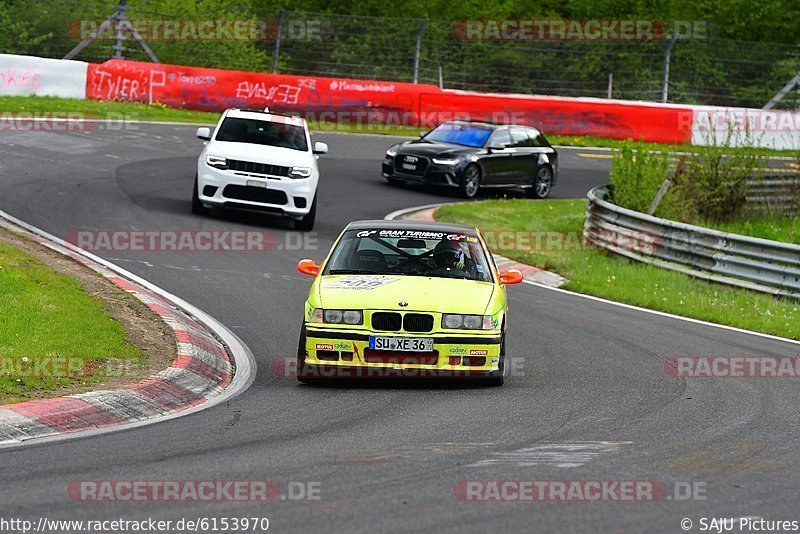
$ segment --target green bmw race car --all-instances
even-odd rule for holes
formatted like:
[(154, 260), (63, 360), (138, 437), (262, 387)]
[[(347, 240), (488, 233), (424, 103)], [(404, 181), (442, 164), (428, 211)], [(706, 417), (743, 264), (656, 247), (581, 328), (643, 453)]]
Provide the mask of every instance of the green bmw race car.
[(479, 231), (474, 227), (429, 222), (380, 220), (354, 222), (347, 226), (336, 241), (328, 257), (321, 266), (306, 258), (298, 264), (298, 271), (315, 277), (305, 304), (305, 315), (298, 346), (297, 377), (302, 383), (331, 378), (380, 377), (476, 377), (489, 385), (500, 386), (504, 382), (505, 335), (507, 304), (505, 285), (522, 282), (523, 275), (515, 269), (499, 273)]

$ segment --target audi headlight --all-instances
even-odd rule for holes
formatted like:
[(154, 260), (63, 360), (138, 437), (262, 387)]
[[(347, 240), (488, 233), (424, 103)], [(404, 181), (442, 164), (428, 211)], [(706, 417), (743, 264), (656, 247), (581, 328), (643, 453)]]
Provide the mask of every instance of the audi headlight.
[(490, 330), (494, 328), (494, 321), (490, 315), (473, 315), (451, 314), (443, 314), (442, 319), (442, 328), (449, 329), (484, 330)]
[(459, 158), (433, 158), (432, 160), (434, 164), (443, 165), (455, 165), (459, 162)]
[(394, 149), (391, 148), (386, 151), (386, 157), (388, 158), (392, 158), (396, 156), (397, 155), (397, 151)]
[(293, 178), (307, 178), (311, 176), (312, 169), (309, 167), (292, 167), (290, 171), (290, 176)]
[(322, 318), (324, 323), (339, 324), (358, 325), (363, 323), (363, 313), (359, 310), (350, 310), (326, 309), (322, 313)]
[(206, 162), (209, 166), (221, 169), (227, 169), (227, 161), (225, 157), (209, 154), (207, 154), (206, 158)]

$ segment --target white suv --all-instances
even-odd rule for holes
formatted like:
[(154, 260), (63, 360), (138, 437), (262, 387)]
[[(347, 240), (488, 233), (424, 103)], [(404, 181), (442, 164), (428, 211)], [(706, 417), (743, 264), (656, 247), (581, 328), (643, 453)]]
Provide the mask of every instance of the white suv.
[(328, 151), (326, 143), (317, 142), (313, 144), (304, 118), (257, 110), (230, 109), (225, 111), (215, 129), (213, 137), (209, 128), (203, 127), (197, 130), (197, 137), (207, 141), (198, 161), (192, 201), (192, 212), (205, 215), (211, 207), (237, 208), (278, 213), (293, 218), (296, 230), (313, 230), (316, 208), (316, 192), (319, 179), (318, 155)]

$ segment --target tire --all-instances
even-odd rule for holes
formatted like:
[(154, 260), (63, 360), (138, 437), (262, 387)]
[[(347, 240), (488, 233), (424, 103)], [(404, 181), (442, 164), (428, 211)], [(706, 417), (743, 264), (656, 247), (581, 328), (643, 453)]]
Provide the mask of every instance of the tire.
[(501, 344), (499, 360), (498, 371), (492, 373), (481, 379), (481, 384), (488, 387), (500, 387), (504, 385), (505, 369), (504, 365), (505, 361), (505, 331), (501, 337)]
[(302, 383), (309, 384), (319, 383), (320, 378), (312, 375), (312, 374), (305, 365), (306, 349), (306, 329), (304, 323), (300, 332), (297, 352), (296, 375), (297, 380)]
[(552, 190), (553, 180), (553, 170), (548, 166), (543, 164), (539, 169), (533, 179), (531, 186), (525, 190), (528, 198), (541, 199), (547, 198)]
[(464, 170), (460, 178), (460, 184), (459, 189), (460, 193), (464, 198), (471, 199), (475, 197), (479, 189), (481, 180), (481, 171), (479, 166), (473, 163), (467, 166)]
[(294, 229), (301, 231), (309, 231), (313, 230), (315, 222), (316, 209), (317, 201), (315, 196), (309, 213), (298, 220), (295, 220), (294, 225)]
[(193, 188), (192, 201), (192, 205), (191, 207), (192, 213), (199, 215), (205, 215), (209, 213), (209, 209), (205, 207), (199, 198), (198, 187), (198, 178), (196, 174)]

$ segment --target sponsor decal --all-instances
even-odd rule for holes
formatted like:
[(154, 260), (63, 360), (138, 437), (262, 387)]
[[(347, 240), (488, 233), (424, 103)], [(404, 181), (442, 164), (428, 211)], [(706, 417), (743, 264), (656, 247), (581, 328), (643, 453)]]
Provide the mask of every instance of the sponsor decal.
[(317, 343), (315, 346), (316, 350), (323, 350), (332, 351), (335, 349), (334, 348), (333, 344), (327, 343)]
[(469, 351), (469, 355), (474, 356), (484, 356), (488, 355), (488, 351), (485, 349), (474, 349)]
[(358, 276), (352, 276), (337, 280), (325, 286), (325, 289), (339, 289), (362, 290), (373, 290), (387, 284), (397, 281), (399, 279), (390, 277), (372, 278), (366, 278)]

